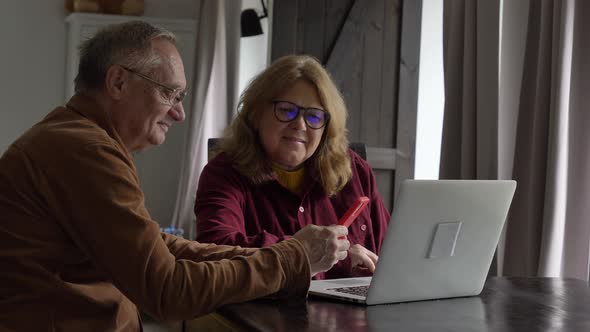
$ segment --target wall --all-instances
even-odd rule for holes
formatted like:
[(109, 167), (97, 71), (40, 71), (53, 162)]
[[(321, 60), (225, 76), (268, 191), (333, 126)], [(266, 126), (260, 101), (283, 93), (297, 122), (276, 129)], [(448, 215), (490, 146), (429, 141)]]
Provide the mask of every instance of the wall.
[[(267, 59), (269, 35), (268, 27), (269, 17), (259, 20), (264, 34), (257, 36), (241, 37), (240, 42), (240, 56), (239, 89), (239, 93), (241, 93), (254, 76), (267, 67), (269, 60)], [(261, 17), (263, 13), (262, 3), (258, 0), (242, 0), (242, 10), (249, 9), (255, 9)], [(269, 12), (270, 8), (267, 8), (267, 12)], [(268, 3), (266, 0), (264, 4)]]
[[(0, 112), (0, 155), (21, 134), (57, 106), (64, 103), (65, 80), (66, 44), (67, 36), (65, 20), (67, 14), (63, 7), (64, 0), (2, 0), (0, 4), (0, 38), (5, 42), (0, 57), (0, 70), (2, 83), (0, 91), (0, 97), (3, 102)], [(161, 165), (172, 160), (169, 156), (183, 156), (183, 145), (174, 142), (184, 142), (183, 127), (178, 126), (168, 136), (165, 148), (159, 147), (153, 148), (144, 155), (136, 155), (138, 171), (146, 197), (146, 204), (153, 218), (163, 225), (170, 225), (180, 168), (167, 167), (172, 172), (163, 172)], [(146, 1), (145, 16), (184, 19), (193, 19), (196, 15), (198, 2), (193, 0), (174, 0), (164, 1), (152, 0)], [(190, 59), (185, 59), (185, 63), (189, 69)]]
[(2, 0), (0, 4), (0, 40), (4, 41), (0, 56), (0, 77), (1, 81), (0, 98), (2, 105), (0, 109), (0, 153), (5, 151), (8, 146), (24, 131), (44, 116), (52, 108), (62, 103), (63, 89), (66, 30), (64, 20), (63, 0)]
[[(0, 153), (4, 152), (9, 145), (22, 133), (56, 106), (63, 104), (66, 37), (66, 27), (64, 22), (66, 14), (63, 8), (64, 0), (1, 0), (0, 5), (0, 40), (4, 41), (0, 56), (0, 99), (2, 103), (0, 110)], [(193, 0), (146, 0), (145, 16), (180, 18), (194, 18), (198, 3)]]

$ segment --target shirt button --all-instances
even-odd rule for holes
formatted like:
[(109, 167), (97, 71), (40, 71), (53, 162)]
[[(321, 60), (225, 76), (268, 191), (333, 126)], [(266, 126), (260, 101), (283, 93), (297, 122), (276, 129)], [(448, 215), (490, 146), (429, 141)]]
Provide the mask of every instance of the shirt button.
[(360, 229), (362, 230), (360, 231), (364, 231), (362, 232), (366, 231), (367, 226), (364, 224), (362, 225), (361, 225)]
[(304, 207), (300, 206), (299, 209), (299, 210), (302, 214), (305, 210)]

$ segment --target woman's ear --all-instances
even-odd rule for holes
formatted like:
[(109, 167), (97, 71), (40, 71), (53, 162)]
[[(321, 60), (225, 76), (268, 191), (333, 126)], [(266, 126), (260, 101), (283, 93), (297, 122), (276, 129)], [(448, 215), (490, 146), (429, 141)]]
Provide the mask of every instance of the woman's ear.
[(116, 100), (120, 100), (123, 95), (123, 89), (125, 85), (127, 79), (129, 75), (122, 67), (117, 65), (112, 65), (107, 71), (105, 79), (105, 89), (108, 95), (112, 98)]
[(257, 117), (257, 112), (252, 112), (246, 116), (243, 112), (238, 115), (242, 117), (243, 124), (247, 127), (251, 127), (256, 134), (258, 134), (259, 128), (259, 123), (260, 119), (258, 115)]
[(327, 127), (323, 127), (324, 131), (322, 135), (322, 137), (318, 146), (315, 153), (321, 153), (318, 151), (323, 151), (329, 147), (327, 147), (328, 143), (328, 132)]

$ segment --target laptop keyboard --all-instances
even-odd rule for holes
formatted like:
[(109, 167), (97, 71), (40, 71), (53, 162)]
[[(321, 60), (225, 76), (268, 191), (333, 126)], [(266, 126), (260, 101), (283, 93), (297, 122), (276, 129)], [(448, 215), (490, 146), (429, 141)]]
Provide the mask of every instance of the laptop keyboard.
[(343, 287), (330, 289), (330, 290), (343, 293), (355, 295), (365, 297), (367, 296), (369, 285), (364, 285), (366, 286)]

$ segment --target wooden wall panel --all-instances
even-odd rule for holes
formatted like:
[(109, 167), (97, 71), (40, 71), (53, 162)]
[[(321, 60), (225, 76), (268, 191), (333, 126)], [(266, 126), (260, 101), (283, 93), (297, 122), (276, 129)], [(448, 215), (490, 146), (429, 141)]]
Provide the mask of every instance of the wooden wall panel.
[(348, 122), (348, 137), (350, 141), (366, 142), (366, 137), (363, 136), (362, 128), (363, 118), (366, 114), (363, 112), (362, 103), (365, 92), (363, 88), (363, 59), (365, 34), (367, 27), (372, 15), (372, 3), (379, 0), (369, 0), (367, 1), (355, 1), (350, 10), (342, 27), (331, 52), (326, 62), (326, 67), (333, 77), (335, 82), (341, 91), (347, 104), (349, 113)]
[[(307, 14), (306, 10), (307, 0), (296, 0), (297, 6), (297, 12), (291, 14), (295, 16), (297, 20), (296, 23), (296, 44), (295, 53), (307, 53), (305, 52), (301, 52), (305, 49), (303, 48), (304, 42), (305, 38), (306, 40), (305, 33), (306, 16)], [(322, 1), (324, 0), (317, 0)]]
[(349, 68), (349, 79), (339, 83), (339, 88), (340, 88), (347, 105), (348, 111), (349, 112), (347, 121), (348, 133), (348, 137), (349, 141), (364, 142), (364, 139), (361, 134), (361, 126), (362, 122), (361, 118), (363, 115), (361, 111), (362, 92), (362, 65), (358, 62), (353, 62)]
[(325, 14), (325, 18), (324, 43), (325, 49), (321, 58), (322, 63), (326, 63), (336, 43), (339, 34), (347, 18), (347, 16), (351, 8), (355, 1), (353, 0), (327, 0), (327, 4)]
[(301, 20), (304, 24), (303, 30), (302, 53), (310, 54), (316, 56), (321, 62), (326, 48), (324, 44), (325, 40), (324, 35), (325, 37), (326, 24), (325, 20), (326, 4), (327, 0), (307, 0), (303, 1), (299, 1), (306, 3), (305, 10), (305, 16), (303, 20)]
[[(384, 110), (380, 109), (380, 98), (383, 93), (382, 88), (382, 71), (384, 66), (390, 65), (383, 62), (383, 23), (384, 14), (382, 10), (383, 0), (380, 1), (374, 1), (376, 6), (370, 7), (366, 14), (368, 19), (363, 31), (363, 40), (360, 46), (362, 51), (360, 61), (362, 68), (362, 92), (360, 107), (356, 112), (361, 113), (360, 122), (360, 137), (369, 146), (379, 146), (380, 140), (379, 124), (381, 120), (381, 114), (385, 112), (391, 113), (392, 109)], [(393, 141), (386, 143), (388, 147), (393, 147)], [(394, 130), (391, 123), (390, 131)]]
[(395, 188), (394, 191), (397, 197), (402, 180), (414, 178), (415, 150), (418, 95), (419, 62), (420, 52), (421, 26), (422, 0), (416, 0), (414, 1), (404, 1), (402, 11), (403, 20), (401, 29), (399, 71), (399, 81), (397, 109), (396, 140), (395, 144), (397, 151)]
[[(386, 96), (393, 101), (394, 91), (386, 89), (390, 84), (383, 83), (396, 81), (396, 75), (397, 63), (387, 59), (385, 49), (397, 49), (397, 44), (387, 44), (385, 38), (389, 33), (385, 28), (392, 28), (392, 24), (399, 21), (398, 17), (393, 17), (393, 22), (386, 22), (386, 18), (390, 19), (390, 13), (386, 13), (386, 4), (392, 2), (389, 0), (377, 1), (368, 13), (369, 20), (364, 33), (362, 60), (362, 89), (363, 93), (359, 113), (361, 113), (361, 123), (360, 136), (369, 147), (394, 147), (393, 134), (395, 130), (394, 122), (395, 106), (391, 103), (387, 105), (382, 105), (382, 98)], [(389, 170), (375, 170), (378, 189), (386, 205), (391, 208), (390, 204), (393, 200), (394, 172)], [(386, 74), (394, 74), (389, 76)]]
[(383, 46), (381, 86), (382, 91), (379, 108), (382, 110), (393, 110), (393, 112), (384, 111), (380, 113), (381, 119), (379, 123), (380, 140), (377, 146), (395, 146), (395, 135), (396, 131), (390, 129), (396, 127), (398, 91), (399, 49), (401, 30), (400, 18), (401, 16), (401, 0), (392, 0), (390, 1), (384, 1), (383, 35)]
[[(418, 38), (414, 43), (405, 40), (411, 49), (405, 53), (409, 56), (417, 55), (415, 45), (419, 45), (419, 31), (421, 8), (421, 0), (323, 0), (274, 0), (271, 55), (272, 60), (287, 54), (309, 54), (319, 58), (331, 74), (342, 93), (349, 110), (348, 125), (348, 141), (365, 142), (368, 147), (390, 148), (388, 155), (396, 155), (397, 141), (402, 140), (405, 149), (409, 146), (412, 129), (415, 137), (415, 128), (406, 128), (400, 135), (397, 126), (415, 123), (416, 109), (411, 109), (413, 101), (417, 94), (417, 87), (412, 82), (403, 84), (404, 89), (415, 89), (415, 91), (403, 90), (410, 95), (404, 97), (404, 118), (400, 123), (398, 111), (398, 89), (402, 87), (399, 82), (401, 69), (411, 80), (416, 72), (408, 74), (408, 66), (402, 68), (400, 58), (402, 39), (402, 10), (408, 10), (410, 22), (405, 22), (406, 26), (417, 31), (406, 32), (407, 38)], [(413, 175), (413, 146), (410, 151), (411, 157), (403, 160), (402, 173), (386, 170), (375, 170), (380, 192), (387, 206), (391, 209), (396, 191), (394, 181), (400, 174), (404, 176)], [(417, 66), (418, 57), (407, 62)], [(402, 8), (403, 3), (409, 3), (408, 8)], [(407, 152), (400, 155), (407, 156)]]
[[(395, 146), (397, 109), (396, 105), (397, 99), (399, 52), (400, 20), (401, 14), (400, 9), (400, 0), (383, 1), (382, 38), (382, 51), (381, 62), (379, 107), (381, 111), (379, 115), (379, 120), (376, 125), (376, 132), (378, 132), (378, 141), (374, 146), (381, 147), (386, 147)], [(378, 188), (386, 205), (392, 209), (395, 196), (395, 171), (375, 170)]]
[(298, 8), (298, 1), (275, 0), (274, 5), (272, 10), (273, 14), (272, 25), (272, 37), (271, 57), (273, 60), (285, 55), (293, 53), (296, 47)]

